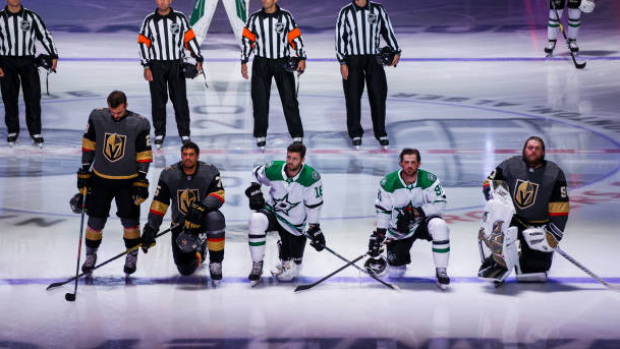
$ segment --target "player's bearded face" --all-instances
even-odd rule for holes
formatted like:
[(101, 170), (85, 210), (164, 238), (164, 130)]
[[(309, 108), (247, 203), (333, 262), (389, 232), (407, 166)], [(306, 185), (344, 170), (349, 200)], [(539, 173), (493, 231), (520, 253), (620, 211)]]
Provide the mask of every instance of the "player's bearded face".
[(198, 156), (198, 155), (194, 149), (184, 149), (182, 152), (181, 156), (184, 169), (193, 169), (197, 166)]
[(126, 110), (127, 104), (122, 104), (115, 108), (111, 108), (113, 107), (109, 106), (109, 111), (110, 113), (117, 122), (119, 120), (126, 115)]
[(409, 176), (413, 176), (416, 174), (420, 164), (415, 154), (407, 154), (403, 156), (403, 160), (399, 163), (405, 175)]
[(543, 149), (541, 143), (535, 140), (530, 140), (526, 145), (524, 149), (522, 154), (524, 162), (529, 166), (533, 167), (537, 166), (541, 164), (544, 158), (545, 153)]
[(301, 167), (303, 163), (303, 159), (301, 158), (299, 153), (292, 152), (288, 152), (287, 154), (286, 167), (287, 171), (290, 172), (298, 172)]

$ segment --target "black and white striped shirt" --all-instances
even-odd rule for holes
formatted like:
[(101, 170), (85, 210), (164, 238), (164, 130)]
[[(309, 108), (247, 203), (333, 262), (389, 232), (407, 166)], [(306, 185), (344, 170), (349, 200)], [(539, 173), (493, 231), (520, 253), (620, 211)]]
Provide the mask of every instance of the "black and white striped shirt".
[(253, 50), (256, 56), (271, 59), (277, 59), (290, 56), (290, 49), (294, 50), (300, 59), (306, 59), (301, 32), (297, 26), (291, 14), (278, 6), (276, 11), (270, 14), (262, 10), (253, 13), (248, 20), (243, 31), (242, 40), (241, 61), (245, 64), (248, 60)]
[(375, 2), (368, 1), (365, 7), (359, 7), (354, 2), (343, 7), (340, 11), (337, 22), (336, 31), (336, 53), (338, 61), (342, 64), (346, 63), (346, 57), (352, 55), (361, 55), (378, 54), (380, 47), (380, 38), (383, 37), (387, 44), (398, 53), (400, 53), (400, 48), (397, 41), (389, 18), (385, 10), (382, 5)]
[(34, 56), (36, 52), (35, 40), (39, 40), (45, 49), (52, 58), (58, 58), (58, 53), (52, 37), (41, 18), (34, 12), (23, 7), (18, 13), (10, 13), (7, 5), (0, 13), (0, 56)]
[(163, 60), (167, 61), (178, 60), (182, 60), (185, 56), (184, 48), (189, 50), (198, 63), (203, 61), (198, 43), (186, 17), (183, 13), (171, 9), (170, 13), (165, 16), (160, 15), (157, 11), (148, 15), (144, 20), (138, 38), (140, 56), (142, 65), (146, 67), (151, 60)]

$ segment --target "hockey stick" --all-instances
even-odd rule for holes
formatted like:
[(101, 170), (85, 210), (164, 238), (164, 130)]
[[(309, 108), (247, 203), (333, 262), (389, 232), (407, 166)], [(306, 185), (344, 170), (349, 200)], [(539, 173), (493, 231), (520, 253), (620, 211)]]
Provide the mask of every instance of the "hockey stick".
[(351, 265), (364, 258), (367, 254), (366, 252), (358, 257), (344, 265), (328, 275), (313, 283), (309, 284), (301, 285), (297, 286), (294, 290), (294, 292), (297, 292), (307, 290), (312, 288), (316, 286), (326, 280), (337, 274)]
[(593, 272), (584, 266), (569, 255), (558, 246), (554, 249), (556, 251), (570, 262), (583, 271), (591, 277), (600, 283), (612, 290), (616, 291), (620, 291), (620, 285), (611, 284), (605, 281)]
[[(336, 252), (327, 246), (325, 246), (325, 249), (332, 254), (343, 261), (348, 263), (360, 271), (366, 274), (380, 283), (387, 287), (395, 290), (399, 290), (399, 287), (390, 283), (384, 281), (379, 278), (375, 275), (362, 268), (357, 265)], [(311, 236), (305, 232), (302, 232), (302, 235), (311, 240), (312, 240)]]
[(83, 195), (82, 201), (82, 205), (81, 220), (80, 227), (79, 240), (77, 256), (76, 273), (74, 291), (73, 293), (66, 293), (64, 298), (68, 301), (75, 301), (76, 299), (78, 284), (78, 279), (80, 262), (82, 242), (83, 236), (83, 232), (85, 212), (85, 204), (87, 195)]
[(554, 0), (549, 1), (551, 2), (552, 6), (558, 20), (560, 30), (563, 35), (564, 38), (568, 47), (568, 50), (574, 64), (577, 69), (581, 69), (585, 68), (587, 62), (579, 63), (577, 61), (573, 52), (571, 51), (568, 38), (563, 26), (561, 22), (561, 19), (557, 10)]
[[(77, 286), (77, 279), (78, 279), (107, 264), (131, 252), (136, 250), (142, 246), (140, 242), (139, 244), (103, 262), (91, 269), (88, 273), (84, 272), (74, 277), (64, 281), (50, 284), (45, 290), (49, 290), (66, 284), (70, 282), (75, 280)], [(178, 224), (159, 233), (155, 237), (155, 239), (165, 234), (179, 226)], [(78, 265), (79, 267), (79, 260)]]

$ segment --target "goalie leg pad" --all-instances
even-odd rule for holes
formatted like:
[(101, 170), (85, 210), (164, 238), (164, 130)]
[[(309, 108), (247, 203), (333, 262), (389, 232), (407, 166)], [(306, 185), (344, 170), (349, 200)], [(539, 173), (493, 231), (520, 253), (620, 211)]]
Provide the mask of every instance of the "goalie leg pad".
[(508, 276), (518, 263), (518, 254), (516, 244), (518, 231), (516, 227), (508, 227), (514, 213), (514, 208), (498, 200), (491, 199), (487, 202), (478, 236), (481, 259), (482, 264), (477, 275), (483, 279), (501, 282)]

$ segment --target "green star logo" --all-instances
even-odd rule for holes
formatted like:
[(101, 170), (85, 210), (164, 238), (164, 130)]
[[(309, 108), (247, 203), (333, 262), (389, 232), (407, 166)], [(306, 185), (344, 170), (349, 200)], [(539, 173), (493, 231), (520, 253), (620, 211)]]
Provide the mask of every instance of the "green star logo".
[(290, 202), (289, 200), (289, 196), (288, 192), (285, 196), (280, 199), (275, 199), (274, 197), (274, 208), (276, 212), (281, 212), (288, 216), (291, 209), (295, 208), (296, 207), (300, 204), (300, 202), (294, 203)]

